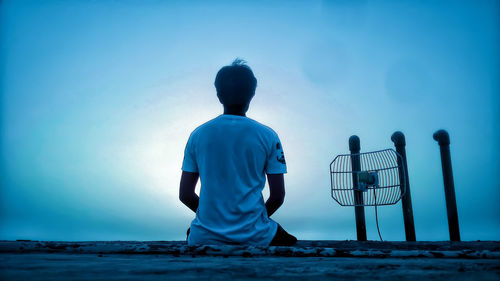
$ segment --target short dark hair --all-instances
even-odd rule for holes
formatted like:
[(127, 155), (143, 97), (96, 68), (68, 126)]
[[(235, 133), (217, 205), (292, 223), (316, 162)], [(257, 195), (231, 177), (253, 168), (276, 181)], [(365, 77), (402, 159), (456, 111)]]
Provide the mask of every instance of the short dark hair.
[(214, 84), (220, 101), (223, 105), (229, 106), (238, 105), (246, 105), (250, 102), (254, 95), (257, 84), (257, 81), (251, 69), (244, 60), (237, 58), (230, 65), (222, 67), (217, 73)]

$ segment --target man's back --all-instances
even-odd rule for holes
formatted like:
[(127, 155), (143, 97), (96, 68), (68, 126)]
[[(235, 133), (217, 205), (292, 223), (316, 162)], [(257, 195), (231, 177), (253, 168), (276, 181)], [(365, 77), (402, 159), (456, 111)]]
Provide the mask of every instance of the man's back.
[(186, 172), (199, 173), (201, 182), (199, 205), (196, 216), (191, 225), (191, 230), (188, 240), (188, 244), (205, 244), (238, 243), (268, 246), (276, 232), (277, 224), (268, 217), (262, 195), (262, 190), (265, 184), (265, 174), (277, 174), (286, 173), (286, 165), (284, 161), (282, 148), (277, 134), (271, 129), (247, 117), (234, 115), (224, 114), (198, 127), (191, 135), (186, 146), (185, 156), (182, 169)]

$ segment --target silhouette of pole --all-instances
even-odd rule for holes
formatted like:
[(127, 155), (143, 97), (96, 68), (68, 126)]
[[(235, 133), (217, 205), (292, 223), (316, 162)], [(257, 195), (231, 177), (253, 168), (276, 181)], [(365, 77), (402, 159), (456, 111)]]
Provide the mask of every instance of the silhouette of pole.
[(438, 130), (433, 134), (433, 138), (437, 141), (440, 147), (441, 160), (445, 194), (447, 213), (449, 227), (450, 241), (460, 241), (460, 237), (458, 217), (454, 184), (450, 152), (450, 148), (449, 147), (450, 143), (449, 134), (444, 130)]
[[(354, 192), (355, 214), (356, 223), (357, 241), (366, 241), (367, 239), (366, 229), (364, 208), (363, 203), (363, 192), (358, 190), (357, 191), (358, 183), (358, 173), (361, 169), (360, 156), (359, 157), (360, 147), (360, 140), (358, 136), (354, 135), (349, 138), (349, 148), (351, 155), (351, 160), (353, 183)], [(356, 153), (358, 155), (352, 155)]]
[(391, 139), (394, 143), (396, 150), (401, 156), (401, 158), (398, 157), (398, 168), (400, 181), (404, 179), (406, 190), (401, 189), (401, 193), (405, 195), (402, 196), (402, 207), (404, 222), (406, 241), (416, 241), (415, 229), (411, 196), (408, 169), (406, 153), (405, 147), (406, 145), (404, 133), (397, 131), (392, 134)]

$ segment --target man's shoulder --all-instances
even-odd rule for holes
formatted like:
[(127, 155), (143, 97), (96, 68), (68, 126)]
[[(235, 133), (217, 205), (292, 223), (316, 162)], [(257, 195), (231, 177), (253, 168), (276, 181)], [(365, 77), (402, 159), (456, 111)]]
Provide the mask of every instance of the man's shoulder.
[(267, 134), (272, 135), (277, 135), (277, 133), (270, 127), (264, 124), (260, 123), (260, 122), (250, 118), (247, 118), (249, 122), (259, 130)]
[[(251, 118), (245, 117), (237, 117), (240, 122), (242, 122), (242, 125), (245, 126), (247, 130), (255, 131), (270, 137), (277, 137), (277, 133), (270, 127), (259, 122)], [(204, 131), (209, 131), (214, 128), (225, 125), (227, 120), (218, 116), (202, 124), (195, 128), (191, 134), (191, 136), (202, 135)]]
[(195, 135), (198, 134), (205, 129), (209, 127), (211, 127), (216, 123), (217, 117), (215, 117), (198, 126), (192, 131), (191, 135)]

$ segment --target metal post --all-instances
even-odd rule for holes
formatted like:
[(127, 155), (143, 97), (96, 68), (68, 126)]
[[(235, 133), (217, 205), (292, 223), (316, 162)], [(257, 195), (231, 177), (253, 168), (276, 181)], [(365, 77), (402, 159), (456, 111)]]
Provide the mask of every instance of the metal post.
[(440, 147), (441, 159), (445, 194), (447, 213), (449, 227), (450, 241), (460, 241), (460, 236), (455, 192), (452, 168), (450, 152), (450, 148), (449, 147), (450, 143), (449, 134), (444, 130), (438, 130), (433, 134), (433, 138), (437, 141)]
[(356, 172), (361, 170), (360, 155), (359, 157), (360, 147), (360, 140), (358, 136), (354, 135), (349, 138), (349, 149), (352, 154), (359, 154), (357, 155), (351, 155), (351, 163), (352, 169), (354, 194), (355, 208), (356, 229), (357, 233), (357, 241), (366, 241), (367, 239), (366, 229), (364, 208), (363, 203), (363, 191), (356, 190), (358, 185), (358, 180), (357, 182), (358, 174)]
[(406, 241), (416, 241), (414, 221), (410, 188), (409, 179), (407, 160), (405, 147), (406, 145), (404, 133), (397, 131), (391, 135), (391, 139), (394, 143), (396, 150), (401, 156), (401, 160), (398, 156), (398, 164), (399, 176), (400, 180), (404, 180), (406, 190), (401, 189), (401, 193), (405, 192), (402, 198), (402, 206), (406, 239)]

